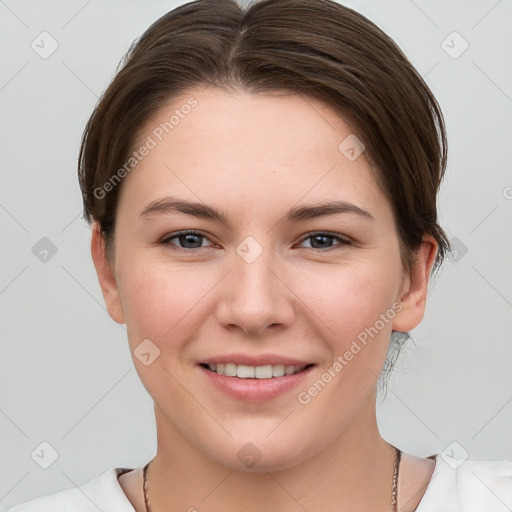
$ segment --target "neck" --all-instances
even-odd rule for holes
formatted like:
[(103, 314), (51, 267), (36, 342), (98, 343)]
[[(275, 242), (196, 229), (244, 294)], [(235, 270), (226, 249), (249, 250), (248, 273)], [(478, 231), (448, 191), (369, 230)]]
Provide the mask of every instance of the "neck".
[(295, 511), (301, 508), (308, 511), (329, 510), (360, 512), (370, 510), (388, 512), (390, 508), (395, 449), (379, 435), (375, 413), (375, 396), (372, 401), (362, 408), (341, 435), (319, 452), (302, 463), (285, 470), (254, 472), (240, 471), (216, 462), (195, 447), (171, 425), (155, 405), (155, 414), (157, 421), (158, 451), (150, 466), (148, 491), (152, 512), (161, 512), (165, 510), (216, 511), (232, 512), (242, 510), (261, 512), (277, 511), (282, 512)]

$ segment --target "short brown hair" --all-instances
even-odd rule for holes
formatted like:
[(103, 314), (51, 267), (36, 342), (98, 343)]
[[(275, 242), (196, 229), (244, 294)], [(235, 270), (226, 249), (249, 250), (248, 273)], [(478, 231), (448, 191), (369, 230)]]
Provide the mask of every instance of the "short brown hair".
[(431, 234), (439, 245), (434, 267), (438, 267), (449, 247), (448, 239), (437, 221), (436, 196), (445, 170), (447, 157), (445, 127), (441, 109), (429, 88), (393, 40), (373, 23), (360, 14), (331, 0), (261, 0), (244, 9), (234, 0), (196, 0), (174, 9), (156, 21), (130, 48), (119, 71), (100, 99), (85, 128), (79, 156), (79, 180), (83, 198), (85, 219), (98, 221), (110, 252), (113, 244), (116, 210), (121, 184), (108, 187), (108, 194), (97, 193), (126, 162), (139, 131), (149, 118), (173, 98), (196, 86), (214, 86), (227, 91), (239, 89), (253, 93), (286, 90), (315, 97), (324, 101), (353, 125), (365, 146), (365, 156), (372, 164), (376, 179), (392, 203), (404, 265), (411, 268), (414, 250), (419, 247), (423, 233)]

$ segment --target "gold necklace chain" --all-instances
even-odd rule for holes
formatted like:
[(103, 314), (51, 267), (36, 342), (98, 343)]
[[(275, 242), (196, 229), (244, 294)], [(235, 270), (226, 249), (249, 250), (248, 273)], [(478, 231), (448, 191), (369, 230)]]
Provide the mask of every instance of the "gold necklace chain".
[[(391, 500), (391, 512), (397, 512), (398, 506), (398, 482), (399, 468), (401, 457), (401, 451), (395, 447), (395, 452), (394, 467), (392, 487)], [(143, 489), (145, 508), (145, 512), (152, 512), (150, 502), (148, 496), (148, 488), (147, 490), (148, 482), (148, 471), (147, 471), (151, 461), (150, 461), (143, 467)]]

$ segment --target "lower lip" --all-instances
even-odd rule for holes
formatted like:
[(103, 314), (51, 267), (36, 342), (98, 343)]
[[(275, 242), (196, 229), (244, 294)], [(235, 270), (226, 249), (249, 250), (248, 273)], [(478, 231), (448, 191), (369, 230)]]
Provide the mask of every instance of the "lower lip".
[(313, 365), (300, 372), (290, 375), (266, 379), (244, 378), (233, 377), (219, 374), (199, 365), (198, 367), (203, 373), (210, 383), (218, 389), (228, 395), (239, 400), (255, 402), (269, 400), (299, 386), (315, 367)]

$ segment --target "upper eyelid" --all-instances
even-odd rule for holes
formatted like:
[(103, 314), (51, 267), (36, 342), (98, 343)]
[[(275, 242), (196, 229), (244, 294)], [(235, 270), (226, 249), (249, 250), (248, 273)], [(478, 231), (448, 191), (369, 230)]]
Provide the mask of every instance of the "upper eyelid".
[(172, 232), (167, 234), (162, 237), (162, 240), (170, 239), (181, 235), (185, 235), (189, 234), (198, 235), (202, 236), (206, 238), (210, 238), (211, 235), (207, 234), (207, 233), (200, 230), (189, 229), (189, 230), (185, 229), (180, 231)]
[(351, 238), (346, 235), (344, 235), (339, 233), (335, 233), (327, 231), (312, 231), (307, 233), (301, 237), (300, 241), (303, 241), (308, 238), (315, 236), (319, 236), (324, 235), (339, 239), (346, 242), (351, 241)]

